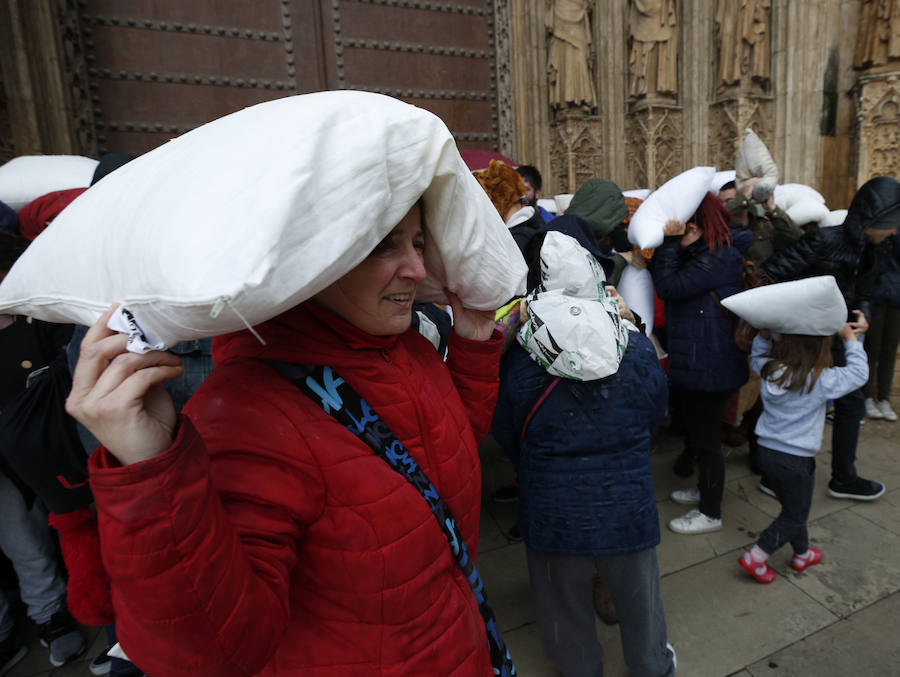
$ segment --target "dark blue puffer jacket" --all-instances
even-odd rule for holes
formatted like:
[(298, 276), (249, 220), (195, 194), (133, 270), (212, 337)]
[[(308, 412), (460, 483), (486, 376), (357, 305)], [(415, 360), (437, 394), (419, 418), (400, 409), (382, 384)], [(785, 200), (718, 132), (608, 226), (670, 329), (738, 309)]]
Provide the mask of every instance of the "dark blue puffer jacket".
[(900, 231), (881, 245), (879, 253), (880, 259), (877, 278), (872, 289), (871, 298), (872, 302), (893, 307), (900, 307)]
[(701, 238), (684, 249), (680, 245), (681, 236), (666, 237), (662, 245), (655, 251), (650, 268), (657, 294), (666, 304), (666, 325), (669, 359), (669, 382), (673, 388), (691, 391), (724, 392), (735, 390), (749, 379), (747, 356), (738, 349), (734, 341), (734, 322), (731, 316), (725, 313), (710, 292), (715, 291), (721, 300), (743, 290), (743, 254), (753, 242), (752, 232), (745, 228), (734, 228), (732, 232), (732, 245), (719, 247), (713, 252)]
[(529, 425), (523, 445), (519, 446), (520, 432), (528, 414), (554, 378), (532, 359), (522, 347), (514, 343), (501, 365), (500, 390), (491, 431), (516, 465), (520, 485), (519, 528), (528, 547), (538, 552), (573, 555), (616, 555), (637, 552), (659, 544), (659, 525), (649, 455), (651, 435), (665, 414), (667, 395), (665, 377), (651, 343), (641, 332), (629, 332), (629, 343), (617, 373), (602, 379), (584, 382), (562, 379), (536, 412)]

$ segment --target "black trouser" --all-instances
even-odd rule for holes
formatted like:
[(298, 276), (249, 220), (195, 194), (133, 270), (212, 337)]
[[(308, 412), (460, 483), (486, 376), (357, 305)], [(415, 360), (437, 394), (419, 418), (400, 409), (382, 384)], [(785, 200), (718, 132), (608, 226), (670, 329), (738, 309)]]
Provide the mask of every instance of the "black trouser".
[(867, 353), (870, 370), (869, 380), (863, 389), (865, 395), (879, 400), (889, 400), (894, 371), (896, 355), (900, 341), (900, 308), (873, 303), (871, 306), (870, 329), (865, 335), (864, 346)]
[(705, 392), (680, 390), (681, 412), (686, 433), (686, 451), (697, 454), (699, 474), (698, 485), (700, 496), (699, 510), (708, 517), (717, 519), (721, 518), (721, 505), (724, 489), (725, 470), (720, 439), (721, 420), (728, 400), (733, 391), (723, 392)]
[(809, 545), (807, 526), (815, 482), (815, 458), (799, 456), (778, 451), (758, 445), (758, 459), (765, 474), (768, 484), (772, 488), (781, 504), (781, 512), (771, 525), (762, 532), (758, 541), (759, 547), (768, 554), (772, 554), (788, 541), (797, 555), (807, 552)]
[[(838, 483), (847, 483), (857, 477), (855, 463), (860, 425), (865, 411), (865, 400), (862, 389), (857, 389), (833, 401), (835, 405), (832, 435), (832, 479)], [(836, 337), (833, 346), (832, 355), (835, 366), (846, 366), (846, 360), (843, 341)]]

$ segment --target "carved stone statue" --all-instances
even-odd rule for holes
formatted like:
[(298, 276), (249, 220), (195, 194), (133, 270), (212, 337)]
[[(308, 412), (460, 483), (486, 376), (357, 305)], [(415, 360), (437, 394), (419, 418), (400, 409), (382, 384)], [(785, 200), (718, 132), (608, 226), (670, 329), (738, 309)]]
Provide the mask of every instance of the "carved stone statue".
[(650, 94), (677, 95), (678, 14), (677, 0), (632, 0), (630, 10), (630, 51), (629, 56), (630, 76), (629, 93), (635, 97)]
[(863, 0), (860, 16), (854, 61), (854, 66), (859, 69), (886, 65), (889, 61), (900, 59), (900, 0)]
[(553, 109), (564, 108), (571, 104), (591, 109), (596, 106), (596, 95), (589, 60), (591, 37), (591, 29), (587, 0), (548, 0), (546, 19), (545, 23), (550, 32), (550, 39), (548, 65), (550, 102)]
[(717, 82), (720, 87), (730, 86), (751, 80), (767, 88), (771, 74), (770, 51), (770, 28), (771, 0), (718, 0), (716, 15), (717, 40), (719, 52), (719, 62)]

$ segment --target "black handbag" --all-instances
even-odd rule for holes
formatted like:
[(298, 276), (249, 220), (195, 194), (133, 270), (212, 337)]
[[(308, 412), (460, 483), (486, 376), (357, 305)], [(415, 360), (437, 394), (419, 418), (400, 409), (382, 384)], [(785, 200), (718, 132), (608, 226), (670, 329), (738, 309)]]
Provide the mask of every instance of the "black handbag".
[(19, 480), (39, 497), (51, 512), (59, 514), (74, 511), (91, 503), (93, 499), (88, 483), (87, 455), (77, 433), (74, 421), (65, 410), (65, 401), (71, 388), (71, 378), (63, 352), (48, 365), (31, 373), (26, 388), (15, 398), (5, 406), (0, 414), (0, 452), (6, 464)]

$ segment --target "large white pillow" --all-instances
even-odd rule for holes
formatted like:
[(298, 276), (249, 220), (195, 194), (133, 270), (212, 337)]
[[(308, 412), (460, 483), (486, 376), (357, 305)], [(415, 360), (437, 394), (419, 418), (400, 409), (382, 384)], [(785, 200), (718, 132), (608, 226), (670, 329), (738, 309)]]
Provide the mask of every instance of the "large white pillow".
[(796, 334), (826, 336), (836, 333), (847, 320), (848, 313), (845, 301), (833, 276), (820, 276), (758, 287), (722, 299), (722, 305), (758, 329), (765, 328), (783, 334)]
[(801, 226), (813, 222), (820, 224), (824, 223), (827, 219), (830, 213), (827, 207), (823, 204), (813, 199), (808, 198), (804, 198), (795, 202), (790, 206), (785, 209), (785, 212), (797, 226)]
[(17, 157), (0, 166), (0, 200), (17, 211), (37, 198), (55, 191), (89, 186), (99, 161), (90, 158), (73, 155), (39, 155)]
[(709, 192), (710, 192), (717, 196), (719, 195), (721, 189), (725, 184), (736, 180), (736, 170), (727, 170), (723, 171), (717, 171), (714, 175), (709, 188)]
[(806, 200), (812, 200), (824, 205), (826, 200), (820, 193), (811, 187), (804, 184), (791, 183), (776, 186), (774, 192), (774, 201), (779, 208), (786, 210), (798, 202)]
[(824, 222), (820, 223), (820, 228), (839, 226), (843, 224), (849, 211), (845, 209), (831, 210)]
[(334, 91), (286, 98), (253, 106), (198, 128), (121, 167), (76, 199), (28, 249), (0, 286), (0, 308), (52, 321), (91, 324), (113, 302), (121, 302), (133, 313), (140, 327), (170, 346), (178, 341), (220, 334), (264, 322), (314, 295), (360, 263), (424, 193), (428, 241), (425, 260), (428, 276), (418, 289), (420, 300), (444, 302), (444, 287), (458, 294), (466, 306), (491, 311), (525, 290), (526, 266), (517, 246), (481, 186), (466, 167), (446, 126), (434, 114), (385, 96), (356, 91)]
[[(736, 186), (740, 190), (744, 182), (751, 178), (760, 177), (759, 188), (754, 187), (754, 193), (769, 192), (774, 189), (778, 181), (778, 169), (767, 148), (763, 142), (751, 129), (747, 129), (741, 146), (737, 154), (735, 163), (736, 179)], [(762, 190), (765, 186), (769, 191)]]
[(639, 269), (629, 264), (624, 269), (617, 285), (617, 290), (631, 309), (639, 314), (645, 325), (645, 333), (649, 336), (652, 331), (654, 322), (654, 288), (651, 273), (646, 269)]
[(642, 249), (650, 249), (659, 246), (663, 240), (663, 231), (666, 221), (673, 219), (686, 222), (694, 213), (708, 191), (715, 172), (714, 167), (694, 167), (671, 179), (651, 194), (637, 209), (631, 219), (628, 230), (628, 240)]

